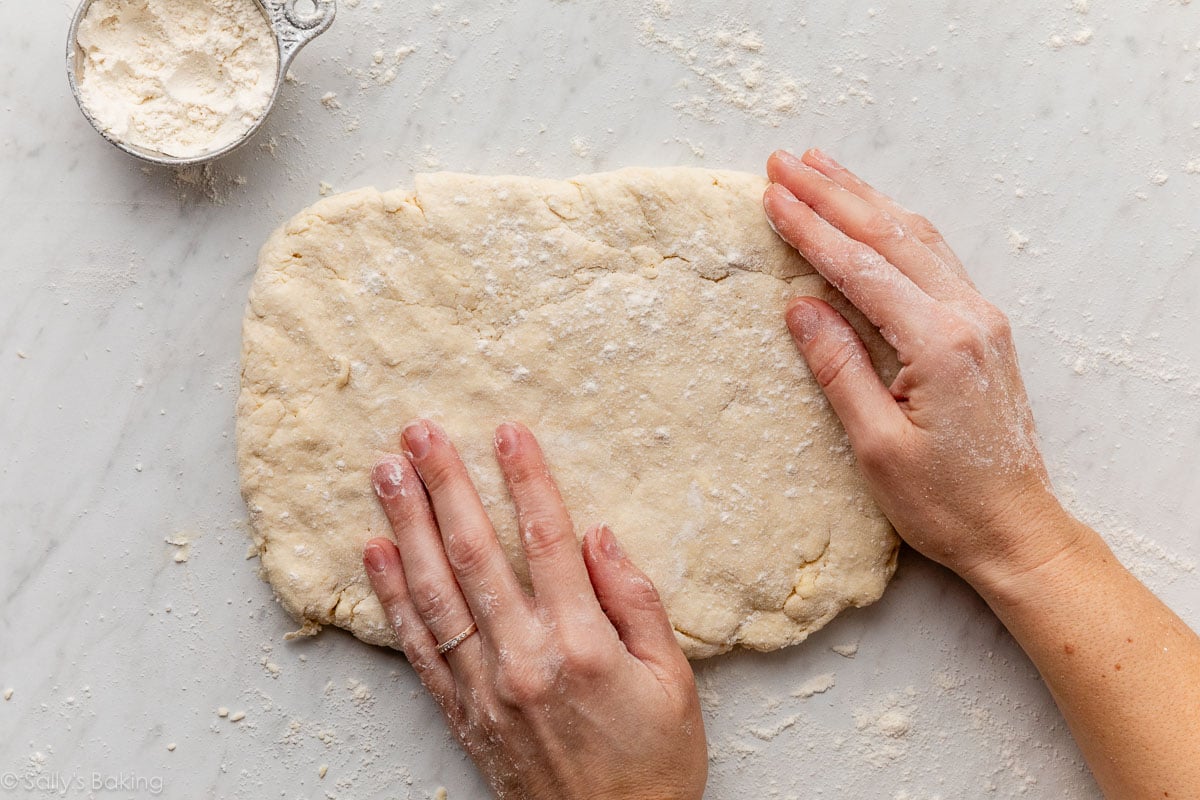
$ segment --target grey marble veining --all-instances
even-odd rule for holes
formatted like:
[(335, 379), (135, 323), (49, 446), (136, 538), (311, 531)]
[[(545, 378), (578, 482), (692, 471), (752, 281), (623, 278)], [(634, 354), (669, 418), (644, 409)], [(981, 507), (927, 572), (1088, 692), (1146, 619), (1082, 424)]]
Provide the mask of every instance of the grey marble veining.
[[(443, 785), (452, 798), (480, 796), (483, 788), (401, 659), (331, 630), (314, 640), (283, 642), (291, 625), (246, 557), (245, 512), (238, 494), (232, 440), (241, 315), (257, 249), (274, 227), (331, 188), (402, 185), (431, 168), (560, 176), (630, 165), (691, 165), (758, 170), (771, 148), (820, 145), (941, 225), (982, 289), (1011, 314), (1050, 469), (1068, 505), (1107, 534), (1123, 558), (1193, 625), (1200, 624), (1200, 342), (1193, 333), (1200, 300), (1200, 13), (1193, 3), (1092, 1), (1082, 14), (1071, 3), (842, 0), (830, 3), (590, 2), (446, 0), (435, 6), (341, 1), (336, 26), (301, 55), (277, 109), (253, 143), (208, 171), (149, 170), (102, 142), (74, 107), (60, 63), (71, 3), (0, 4), (0, 287), (0, 691), (0, 772), (39, 788), (0, 786), (0, 797), (43, 795), (65, 782), (125, 781), (96, 796), (241, 797), (426, 797)], [(982, 603), (956, 578), (909, 552), (882, 602), (844, 615), (803, 645), (772, 655), (732, 654), (699, 665), (713, 757), (710, 797), (1097, 797), (1065, 726), (1032, 667)], [(906, 733), (890, 737), (874, 722), (890, 711), (909, 721)], [(833, 688), (807, 698), (791, 696), (815, 677), (833, 673)]]

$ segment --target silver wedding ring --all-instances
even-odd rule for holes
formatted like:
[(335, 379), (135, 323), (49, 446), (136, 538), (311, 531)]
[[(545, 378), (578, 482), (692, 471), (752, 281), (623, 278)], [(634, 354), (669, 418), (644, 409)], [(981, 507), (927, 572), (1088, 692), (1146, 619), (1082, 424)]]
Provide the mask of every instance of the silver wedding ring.
[(465, 630), (448, 640), (437, 645), (436, 650), (439, 655), (443, 655), (453, 650), (472, 635), (478, 630), (476, 623), (472, 622)]

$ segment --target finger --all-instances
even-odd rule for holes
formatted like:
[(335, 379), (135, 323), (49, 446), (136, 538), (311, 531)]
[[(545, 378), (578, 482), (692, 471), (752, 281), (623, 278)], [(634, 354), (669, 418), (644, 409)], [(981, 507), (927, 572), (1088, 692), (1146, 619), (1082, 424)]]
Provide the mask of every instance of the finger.
[[(447, 641), (471, 625), (473, 616), (451, 570), (424, 488), (414, 468), (404, 456), (389, 456), (382, 460), (373, 471), (373, 484), (396, 537), (398, 559), (404, 566), (403, 572), (407, 577), (407, 595), (423, 624), (438, 643)], [(469, 670), (476, 667), (478, 647), (467, 647), (465, 643), (449, 653), (447, 659), (454, 667)]]
[(786, 314), (787, 324), (798, 347), (843, 425), (856, 452), (861, 455), (878, 443), (894, 440), (907, 424), (907, 418), (873, 367), (864, 345), (853, 328), (835, 309), (817, 298), (805, 297), (793, 300)]
[(436, 652), (436, 640), (421, 618), (412, 602), (399, 552), (392, 542), (383, 538), (374, 538), (366, 544), (363, 555), (364, 565), (373, 590), (379, 600), (406, 657), (422, 682), (444, 709), (453, 704), (455, 696), (455, 682), (447, 661)]
[(441, 427), (427, 420), (418, 420), (404, 430), (403, 439), (411, 461), (427, 490), (447, 558), (464, 596), (481, 629), (494, 629), (510, 617), (527, 600), (500, 545), (477, 492), (458, 453)]
[(583, 560), (572, 522), (556, 485), (547, 468), (542, 451), (531, 432), (523, 426), (506, 422), (497, 429), (495, 437), (496, 453), (517, 510), (520, 536), (527, 559), (535, 598), (550, 610), (600, 612)]
[(886, 195), (874, 188), (822, 151), (814, 148), (806, 152), (801, 158), (804, 162), (875, 207), (886, 211), (896, 218), (960, 277), (973, 287), (970, 279), (957, 256), (945, 241), (943, 236), (929, 220), (907, 209)]
[(936, 302), (875, 250), (864, 243), (853, 240), (824, 220), (808, 205), (799, 200), (780, 184), (771, 184), (764, 197), (764, 207), (774, 229), (791, 244), (836, 288), (876, 326), (887, 341), (899, 352), (902, 362), (908, 363), (907, 353), (920, 349), (925, 339), (924, 332), (936, 310)]
[(851, 238), (870, 246), (906, 275), (926, 293), (937, 299), (957, 299), (964, 286), (949, 266), (887, 209), (873, 205), (785, 151), (777, 151), (768, 159), (767, 172), (771, 181), (783, 185), (797, 198), (811, 207), (821, 217)]
[(602, 525), (591, 528), (585, 536), (583, 549), (586, 566), (599, 603), (627, 650), (637, 659), (660, 669), (671, 670), (687, 664), (654, 584), (627, 557), (609, 528)]

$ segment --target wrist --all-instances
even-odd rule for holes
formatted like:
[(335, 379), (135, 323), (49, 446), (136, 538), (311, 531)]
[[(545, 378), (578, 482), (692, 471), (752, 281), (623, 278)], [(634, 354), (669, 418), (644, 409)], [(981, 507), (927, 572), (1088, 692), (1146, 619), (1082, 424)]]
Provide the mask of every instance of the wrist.
[(1007, 542), (993, 557), (959, 573), (990, 605), (1012, 606), (1034, 596), (1044, 597), (1048, 591), (1071, 586), (1084, 579), (1109, 550), (1094, 531), (1067, 513), (1052, 495), (1046, 502), (1028, 504), (1018, 512), (998, 521), (987, 534), (993, 542)]

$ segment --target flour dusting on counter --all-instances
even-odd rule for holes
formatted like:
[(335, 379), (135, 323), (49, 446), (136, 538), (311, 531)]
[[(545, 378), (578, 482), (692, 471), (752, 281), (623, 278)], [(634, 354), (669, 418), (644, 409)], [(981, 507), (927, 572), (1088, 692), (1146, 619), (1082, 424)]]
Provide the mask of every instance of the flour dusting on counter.
[(806, 699), (811, 697), (816, 694), (825, 693), (834, 687), (836, 682), (836, 678), (834, 673), (830, 672), (821, 674), (809, 679), (798, 689), (792, 693), (792, 697)]

